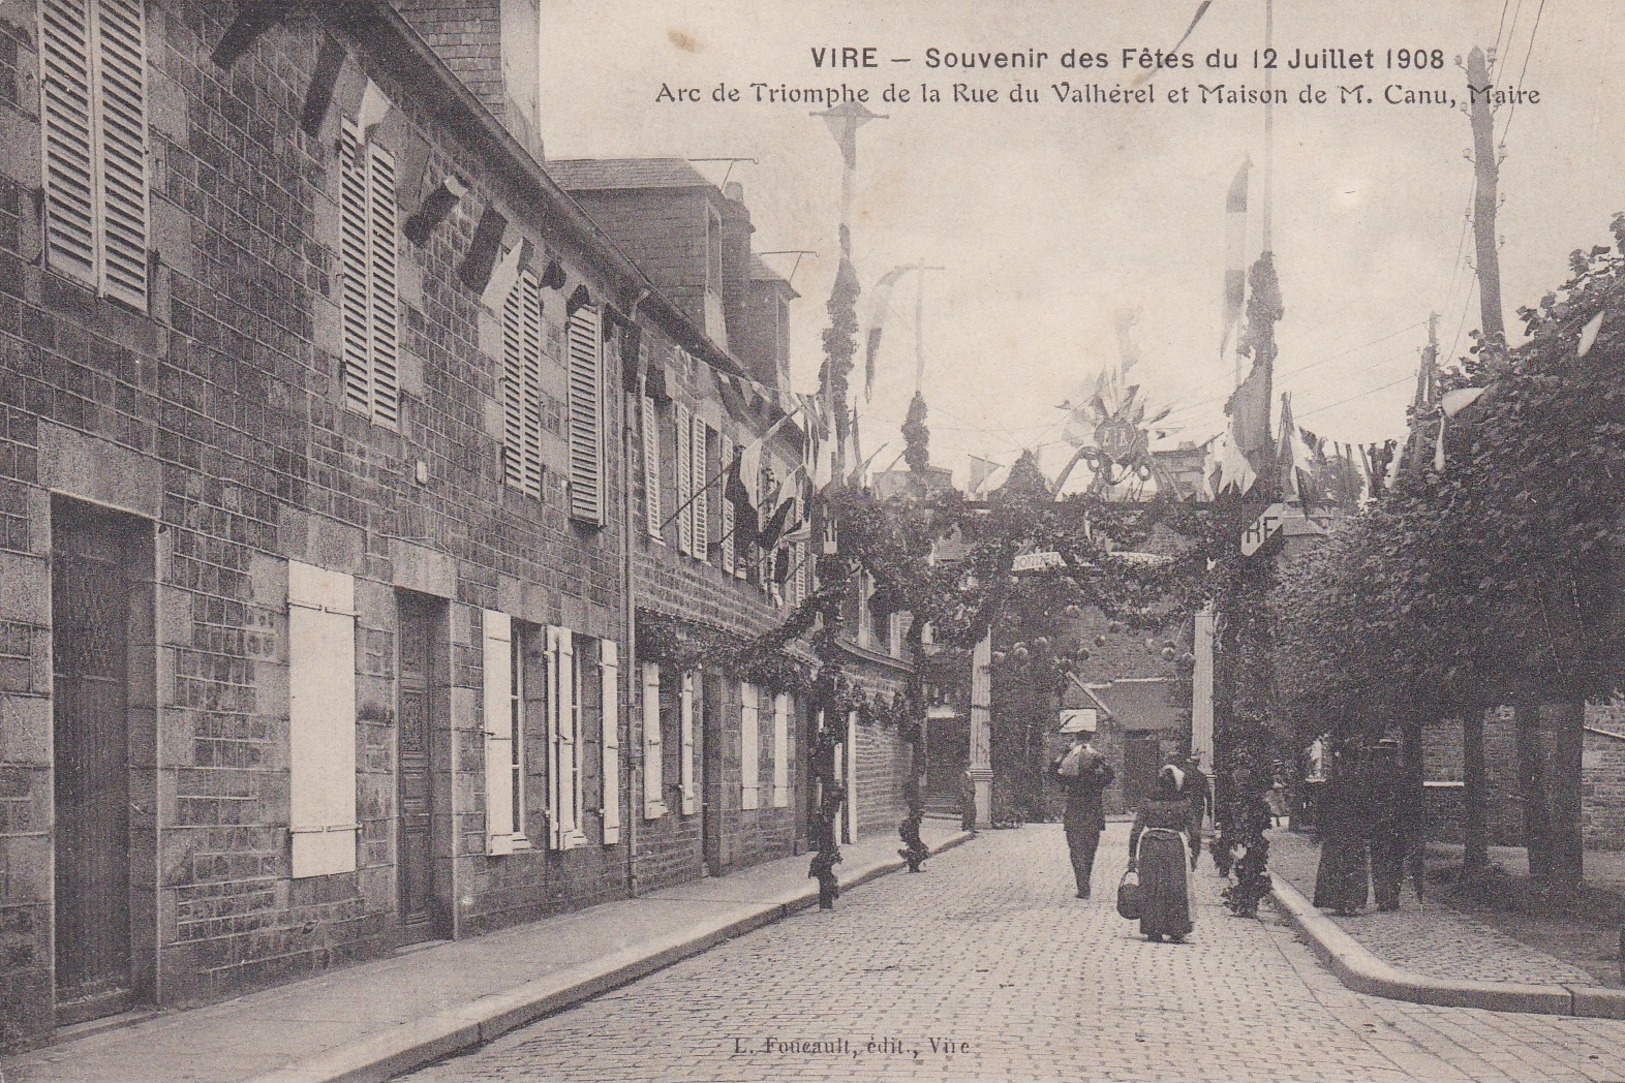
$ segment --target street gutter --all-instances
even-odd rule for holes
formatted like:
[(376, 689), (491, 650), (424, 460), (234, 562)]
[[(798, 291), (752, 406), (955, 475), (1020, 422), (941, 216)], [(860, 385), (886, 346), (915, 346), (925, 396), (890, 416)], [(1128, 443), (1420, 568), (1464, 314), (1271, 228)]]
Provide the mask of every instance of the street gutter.
[(1493, 1011), (1614, 1019), (1625, 1019), (1625, 990), (1569, 984), (1541, 985), (1434, 978), (1398, 968), (1379, 959), (1308, 902), (1292, 885), (1276, 875), (1270, 899), (1344, 986), (1361, 993), (1420, 1004), (1476, 1008)]
[[(262, 1075), (252, 1083), (381, 1083), (401, 1074), (486, 1043), (506, 1033), (638, 979), (729, 940), (814, 906), (819, 898), (816, 886), (784, 892), (765, 902), (742, 904), (720, 912), (713, 919), (650, 943), (643, 944), (408, 1023)], [(901, 858), (888, 858), (857, 867), (839, 883), (843, 892), (906, 866)], [(970, 840), (975, 834), (961, 831), (944, 839), (932, 849), (932, 857)]]

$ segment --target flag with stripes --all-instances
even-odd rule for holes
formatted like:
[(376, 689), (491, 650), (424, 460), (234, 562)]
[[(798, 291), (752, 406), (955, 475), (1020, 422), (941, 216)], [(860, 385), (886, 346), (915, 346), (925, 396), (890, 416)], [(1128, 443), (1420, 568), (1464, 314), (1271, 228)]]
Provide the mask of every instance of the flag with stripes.
[(1228, 190), (1225, 207), (1226, 237), (1223, 307), (1220, 352), (1222, 356), (1229, 345), (1231, 334), (1238, 325), (1243, 309), (1245, 290), (1245, 239), (1249, 172), (1252, 164), (1249, 158), (1244, 160)]

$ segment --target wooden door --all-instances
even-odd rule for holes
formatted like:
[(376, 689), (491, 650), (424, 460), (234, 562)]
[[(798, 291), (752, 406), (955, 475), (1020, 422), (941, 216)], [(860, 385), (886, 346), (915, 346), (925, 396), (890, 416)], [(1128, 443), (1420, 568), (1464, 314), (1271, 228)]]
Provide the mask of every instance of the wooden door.
[(55, 947), (57, 1019), (64, 1025), (126, 1010), (133, 999), (131, 978), (128, 663), (127, 635), (131, 611), (130, 539), (127, 527), (117, 518), (64, 511), (53, 534), (52, 575), (54, 684), (53, 713), (55, 788)]
[(1156, 775), (1162, 764), (1162, 756), (1160, 740), (1128, 735), (1124, 745), (1124, 797), (1131, 812), (1143, 797), (1149, 796), (1154, 791)]
[(701, 798), (703, 858), (708, 876), (719, 876), (724, 874), (727, 856), (724, 851), (724, 769), (725, 761), (723, 733), (724, 683), (719, 676), (705, 674), (701, 683), (701, 779), (702, 783)]
[(433, 684), (436, 607), (432, 600), (402, 593), (399, 597), (399, 690), (397, 765), (397, 874), (400, 944), (412, 943), (436, 936), (433, 902), (432, 789), (431, 754), (435, 697)]

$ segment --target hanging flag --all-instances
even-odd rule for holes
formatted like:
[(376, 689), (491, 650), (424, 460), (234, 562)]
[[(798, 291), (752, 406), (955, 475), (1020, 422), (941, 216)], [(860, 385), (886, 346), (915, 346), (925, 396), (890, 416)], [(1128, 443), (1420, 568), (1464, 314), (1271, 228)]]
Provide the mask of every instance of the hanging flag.
[(759, 514), (752, 501), (751, 493), (741, 478), (743, 455), (743, 449), (735, 447), (724, 487), (724, 496), (732, 504), (734, 521), (733, 532), (736, 549), (742, 549), (757, 543), (759, 527)]
[(1462, 387), (1445, 393), (1439, 401), (1445, 417), (1453, 417), (1478, 400), (1488, 388), (1485, 387)]
[(989, 476), (998, 468), (999, 464), (993, 461), (973, 455), (969, 455), (969, 482), (966, 494), (974, 497), (980, 495)]
[(1222, 358), (1229, 344), (1231, 335), (1240, 321), (1245, 297), (1245, 250), (1249, 171), (1252, 164), (1249, 157), (1242, 163), (1227, 193), (1225, 209), (1226, 237), (1223, 304), (1220, 353)]
[(1318, 495), (1314, 490), (1313, 477), (1313, 456), (1293, 420), (1290, 393), (1282, 392), (1280, 434), (1276, 452), (1281, 471), (1281, 489), (1288, 499), (1298, 501), (1306, 518)]
[(1242, 453), (1250, 455), (1270, 444), (1268, 390), (1265, 366), (1255, 364), (1244, 381), (1227, 401), (1226, 412), (1230, 417), (1231, 444)]
[(882, 333), (890, 305), (890, 294), (895, 284), (902, 275), (915, 268), (911, 265), (903, 265), (888, 271), (876, 284), (871, 298), (869, 316), (867, 323), (865, 367), (865, 401), (871, 400), (876, 368), (876, 358)]
[(491, 275), (482, 293), (481, 302), (489, 310), (500, 311), (517, 281), (521, 267), (530, 259), (531, 243), (528, 239), (522, 239), (519, 244), (508, 250)]
[(795, 504), (795, 497), (786, 497), (777, 507), (767, 521), (761, 528), (759, 536), (759, 544), (763, 550), (771, 550), (781, 541)]
[(1594, 344), (1603, 322), (1605, 313), (1599, 311), (1582, 329), (1577, 348), (1577, 357), (1585, 357)]

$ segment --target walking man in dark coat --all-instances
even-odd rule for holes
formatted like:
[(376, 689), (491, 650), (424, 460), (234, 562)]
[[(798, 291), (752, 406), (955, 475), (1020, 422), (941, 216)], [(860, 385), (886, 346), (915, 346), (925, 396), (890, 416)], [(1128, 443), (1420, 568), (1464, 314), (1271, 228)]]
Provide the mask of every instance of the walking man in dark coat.
[(1190, 803), (1191, 871), (1195, 870), (1200, 850), (1204, 824), (1213, 811), (1213, 791), (1210, 779), (1201, 769), (1201, 757), (1193, 753), (1186, 759), (1184, 788)]
[(1065, 793), (1063, 824), (1075, 877), (1077, 898), (1089, 899), (1093, 865), (1104, 820), (1102, 793), (1114, 779), (1115, 773), (1103, 756), (1089, 744), (1084, 733), (1073, 733), (1071, 746), (1055, 758), (1050, 769)]

